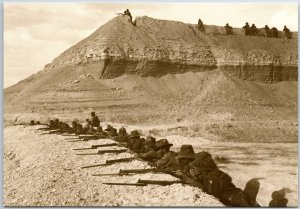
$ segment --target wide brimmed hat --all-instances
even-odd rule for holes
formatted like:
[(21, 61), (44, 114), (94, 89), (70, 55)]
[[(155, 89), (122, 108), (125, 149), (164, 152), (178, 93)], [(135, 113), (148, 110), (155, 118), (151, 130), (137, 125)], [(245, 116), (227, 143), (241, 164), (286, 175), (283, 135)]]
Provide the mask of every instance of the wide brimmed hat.
[(156, 145), (156, 139), (155, 138), (151, 136), (147, 136), (146, 140), (145, 141), (145, 145), (149, 147), (155, 147)]
[(186, 144), (188, 145), (182, 145), (178, 154), (177, 159), (185, 158), (194, 159), (195, 157), (195, 153), (192, 145)]
[(210, 153), (204, 151), (195, 155), (195, 160), (189, 164), (191, 166), (198, 169), (208, 171), (217, 169), (217, 166), (212, 157)]
[(170, 144), (167, 139), (160, 139), (160, 140), (156, 142), (156, 148), (169, 147), (173, 146), (173, 144)]
[(133, 138), (137, 138), (141, 136), (140, 135), (138, 131), (136, 130), (132, 131), (130, 133), (129, 139)]
[(123, 125), (119, 130), (119, 134), (126, 134), (126, 130)]

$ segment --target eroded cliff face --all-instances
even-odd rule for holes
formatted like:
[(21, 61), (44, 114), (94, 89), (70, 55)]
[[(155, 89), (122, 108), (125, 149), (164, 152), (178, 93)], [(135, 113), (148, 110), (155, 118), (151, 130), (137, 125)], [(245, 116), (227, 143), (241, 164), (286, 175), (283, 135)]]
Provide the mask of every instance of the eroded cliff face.
[(242, 29), (235, 28), (233, 32), (236, 35), (226, 36), (224, 27), (212, 26), (205, 26), (205, 33), (201, 32), (197, 29), (197, 25), (187, 24), (174, 21), (158, 20), (147, 17), (140, 17), (136, 19), (137, 26), (133, 26), (129, 21), (128, 16), (120, 16), (113, 19), (101, 27), (88, 37), (64, 52), (45, 67), (48, 70), (69, 65), (88, 68), (92, 76), (97, 79), (104, 78), (113, 78), (121, 76), (125, 74), (134, 74), (144, 76), (149, 76), (160, 77), (167, 74), (182, 73), (190, 71), (195, 72), (211, 70), (218, 68), (231, 75), (239, 77), (247, 80), (264, 81), (272, 81), (297, 80), (297, 33), (293, 34), (294, 39), (288, 39), (284, 38), (284, 34), (280, 32), (280, 38), (267, 38), (264, 33), (264, 29), (259, 29), (259, 36), (245, 36)]

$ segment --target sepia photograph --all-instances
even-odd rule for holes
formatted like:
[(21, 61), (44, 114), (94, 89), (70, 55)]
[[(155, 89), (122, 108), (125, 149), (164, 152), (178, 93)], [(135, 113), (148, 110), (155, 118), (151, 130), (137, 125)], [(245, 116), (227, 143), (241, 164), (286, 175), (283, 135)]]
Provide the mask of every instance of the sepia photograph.
[(298, 178), (298, 3), (262, 2), (249, 3), (223, 2), (150, 2), (104, 2), (3, 2), (3, 201), (3, 207), (204, 207), (299, 207)]

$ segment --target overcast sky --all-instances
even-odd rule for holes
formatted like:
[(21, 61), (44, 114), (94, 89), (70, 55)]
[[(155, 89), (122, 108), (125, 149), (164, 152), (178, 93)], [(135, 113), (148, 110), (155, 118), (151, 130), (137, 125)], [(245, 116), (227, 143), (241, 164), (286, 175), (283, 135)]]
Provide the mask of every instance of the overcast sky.
[(65, 50), (89, 35), (99, 27), (115, 16), (117, 12), (122, 12), (128, 7), (134, 17), (146, 15), (155, 18), (181, 21), (187, 23), (197, 23), (199, 17), (205, 24), (220, 25), (225, 25), (227, 22), (234, 27), (242, 27), (247, 20), (250, 24), (255, 23), (257, 27), (263, 27), (267, 24), (271, 27), (275, 26), (281, 31), (286, 24), (293, 31), (298, 31), (298, 10), (297, 3), (281, 4), (283, 3), (267, 3), (263, 4), (255, 3), (250, 4), (242, 3), (157, 3), (127, 3), (129, 4), (111, 3), (4, 3), (4, 87), (7, 87), (41, 70), (46, 64), (51, 62), (56, 57)]

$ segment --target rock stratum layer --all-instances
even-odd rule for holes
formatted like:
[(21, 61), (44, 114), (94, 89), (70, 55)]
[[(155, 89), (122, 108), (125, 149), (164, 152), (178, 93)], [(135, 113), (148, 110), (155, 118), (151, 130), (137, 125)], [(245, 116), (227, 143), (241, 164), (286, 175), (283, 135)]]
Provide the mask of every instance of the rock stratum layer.
[[(261, 81), (268, 81), (297, 80), (297, 38), (291, 39), (284, 38), (284, 34), (280, 32), (280, 38), (266, 38), (264, 33), (264, 29), (259, 29), (259, 36), (245, 36), (242, 29), (236, 28), (233, 31), (235, 35), (226, 36), (224, 27), (212, 26), (206, 26), (205, 34), (197, 29), (197, 25), (187, 24), (179, 22), (153, 19), (148, 17), (140, 17), (136, 19), (137, 26), (133, 26), (129, 21), (128, 16), (120, 16), (113, 19), (101, 27), (88, 37), (64, 52), (45, 68), (51, 69), (68, 65), (76, 65), (90, 68), (92, 75), (96, 78), (112, 78), (120, 76), (124, 74), (135, 74), (143, 76), (162, 76), (171, 73), (181, 73), (191, 71), (196, 72), (209, 70), (219, 68), (233, 75), (246, 79)], [(293, 33), (293, 37), (297, 37), (297, 33)]]

